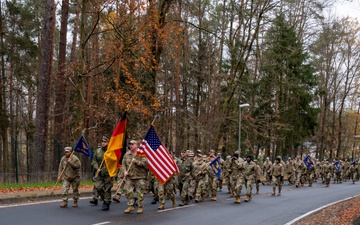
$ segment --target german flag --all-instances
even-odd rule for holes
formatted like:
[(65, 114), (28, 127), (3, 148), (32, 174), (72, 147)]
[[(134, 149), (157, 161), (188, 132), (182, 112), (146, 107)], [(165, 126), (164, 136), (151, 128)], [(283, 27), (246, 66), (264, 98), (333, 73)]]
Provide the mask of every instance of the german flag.
[(109, 175), (112, 177), (116, 176), (116, 172), (117, 168), (121, 167), (120, 163), (120, 159), (123, 154), (125, 154), (126, 149), (125, 149), (124, 145), (126, 126), (127, 119), (126, 118), (127, 111), (126, 110), (120, 121), (117, 125), (112, 134), (109, 142), (107, 150), (104, 155), (104, 159), (106, 164)]

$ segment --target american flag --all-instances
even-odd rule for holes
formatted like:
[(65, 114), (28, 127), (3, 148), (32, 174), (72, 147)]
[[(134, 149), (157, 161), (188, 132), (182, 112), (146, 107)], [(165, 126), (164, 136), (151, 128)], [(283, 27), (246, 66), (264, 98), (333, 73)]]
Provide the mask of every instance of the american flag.
[(139, 148), (138, 153), (145, 152), (148, 162), (148, 166), (150, 170), (159, 181), (164, 185), (174, 174), (179, 173), (179, 169), (174, 161), (171, 157), (167, 149), (161, 142), (152, 125), (148, 131)]

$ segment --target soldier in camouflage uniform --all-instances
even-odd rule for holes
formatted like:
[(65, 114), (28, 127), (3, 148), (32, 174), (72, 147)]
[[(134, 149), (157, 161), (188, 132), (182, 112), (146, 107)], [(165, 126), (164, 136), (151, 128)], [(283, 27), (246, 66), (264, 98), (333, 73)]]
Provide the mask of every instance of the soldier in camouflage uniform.
[(265, 182), (266, 184), (270, 184), (271, 182), (270, 176), (270, 172), (272, 164), (270, 160), (269, 161), (269, 157), (267, 157), (263, 165), (263, 173), (265, 178)]
[(307, 176), (307, 180), (309, 184), (308, 187), (312, 187), (312, 184), (314, 179), (316, 168), (316, 166), (311, 157), (310, 157), (307, 163), (308, 164), (307, 169), (307, 173), (306, 171)]
[(283, 177), (284, 175), (284, 167), (282, 163), (281, 162), (281, 158), (279, 157), (277, 157), (274, 164), (273, 164), (271, 169), (272, 183), (273, 190), (272, 194), (274, 197), (276, 190), (276, 186), (278, 186), (278, 196), (282, 195), (281, 194)]
[(305, 168), (306, 167), (303, 161), (301, 160), (299, 154), (294, 162), (294, 165), (295, 179), (296, 188), (300, 187), (301, 183), (301, 179)]
[(231, 159), (231, 175), (230, 175), (232, 191), (235, 198), (234, 204), (235, 203), (240, 204), (241, 200), (240, 201), (240, 196), (242, 188), (243, 182), (244, 170), (243, 159), (239, 158), (239, 153), (237, 150), (233, 155)]
[(160, 184), (155, 177), (151, 171), (149, 171), (148, 174), (147, 179), (149, 182), (149, 189), (152, 193), (153, 195), (153, 199), (151, 203), (152, 204), (156, 204), (158, 200), (159, 202), (158, 187), (157, 189), (158, 185), (156, 184)]
[(227, 188), (228, 190), (227, 194), (232, 194), (231, 182), (230, 178), (231, 174), (231, 156), (229, 155), (227, 155), (224, 165), (224, 168), (222, 172), (224, 174), (224, 178), (226, 181)]
[[(97, 149), (93, 155), (92, 163), (91, 163), (94, 169), (97, 170), (97, 176), (94, 177), (95, 182), (94, 186), (98, 194), (104, 202), (103, 203), (102, 210), (105, 211), (109, 210), (111, 201), (111, 189), (113, 186), (113, 178), (109, 176), (109, 174), (106, 165), (105, 166), (104, 162), (100, 169), (100, 166), (104, 159), (104, 154), (107, 150), (108, 144), (109, 139), (107, 137), (103, 137), (102, 140), (102, 147)], [(90, 201), (90, 203), (96, 205), (98, 204), (98, 200), (97, 196), (93, 196), (93, 200)]]
[(175, 178), (173, 175), (165, 184), (161, 184), (156, 178), (155, 185), (157, 188), (160, 205), (157, 209), (161, 210), (165, 208), (165, 195), (167, 200), (168, 199), (172, 200), (172, 206), (174, 207), (176, 206), (175, 191), (175, 187), (176, 183)]
[(141, 156), (137, 155), (138, 150), (138, 146), (136, 140), (132, 140), (129, 142), (130, 146), (130, 150), (125, 154), (123, 158), (123, 162), (122, 167), (123, 165), (125, 171), (124, 175), (126, 180), (125, 187), (125, 194), (128, 200), (128, 208), (123, 213), (129, 213), (134, 211), (134, 191), (138, 199), (138, 208), (137, 213), (142, 215), (143, 211), (144, 192), (145, 186), (145, 180), (147, 177), (148, 168), (147, 170), (147, 159), (145, 156)]
[(285, 169), (286, 174), (287, 172), (288, 178), (289, 185), (293, 185), (295, 183), (294, 178), (294, 166), (293, 161), (290, 156), (286, 162)]
[(257, 169), (257, 171), (255, 177), (255, 181), (254, 179), (256, 186), (256, 194), (259, 194), (259, 190), (261, 179), (260, 181), (261, 175), (261, 169), (259, 165), (258, 164), (258, 160), (255, 159), (253, 160), (256, 165)]
[(247, 202), (251, 201), (252, 197), (252, 186), (258, 172), (258, 168), (256, 164), (252, 161), (252, 155), (251, 157), (250, 155), (246, 157), (246, 162), (243, 163), (244, 169), (244, 183), (246, 187), (246, 195), (245, 202)]
[(178, 186), (181, 202), (180, 204), (179, 202), (179, 206), (183, 206), (188, 204), (189, 200), (189, 186), (192, 179), (193, 166), (192, 162), (188, 157), (188, 151), (184, 150), (182, 151), (181, 152), (181, 158), (177, 160), (177, 165), (179, 169), (180, 173), (178, 177)]
[(353, 162), (350, 166), (349, 168), (349, 172), (351, 176), (353, 183), (354, 185), (356, 180), (357, 180), (357, 176), (359, 172), (359, 167), (357, 162)]
[(350, 163), (349, 163), (347, 158), (346, 158), (343, 163), (344, 169), (343, 176), (343, 180), (345, 183), (348, 179), (349, 181), (349, 173)]
[(65, 147), (64, 152), (65, 150), (65, 156), (63, 156), (59, 164), (58, 176), (57, 180), (59, 181), (62, 180), (62, 197), (63, 203), (59, 207), (63, 208), (67, 207), (68, 197), (68, 193), (70, 188), (70, 184), (72, 186), (74, 203), (73, 201), (73, 207), (78, 207), (79, 192), (78, 188), (80, 184), (80, 171), (81, 163), (77, 156), (73, 155), (72, 152), (72, 147)]
[[(208, 184), (209, 190), (211, 194), (211, 201), (216, 201), (217, 199), (217, 192), (218, 182), (219, 180), (213, 170), (211, 166), (209, 165), (207, 169), (208, 171), (207, 175), (208, 177)], [(216, 159), (215, 155), (210, 155), (210, 162), (211, 162)], [(220, 164), (219, 166), (218, 164), (219, 168), (214, 168), (217, 169), (221, 169)]]
[(325, 159), (324, 164), (322, 168), (322, 173), (324, 177), (324, 184), (327, 186), (325, 187), (329, 187), (330, 181), (333, 171), (333, 165), (331, 165), (327, 159), (326, 161)]
[(196, 162), (193, 163), (193, 168), (194, 166), (193, 173), (194, 178), (195, 176), (196, 184), (196, 191), (195, 202), (197, 203), (204, 200), (205, 188), (207, 187), (205, 187), (207, 179), (208, 165), (207, 163), (203, 162), (203, 157), (200, 153), (199, 155), (198, 153)]
[(224, 161), (221, 157), (221, 153), (218, 153), (217, 156), (218, 157), (220, 158), (220, 166), (221, 170), (220, 175), (220, 179), (217, 181), (218, 185), (219, 191), (222, 192), (222, 190), (224, 179), (224, 174), (223, 170), (225, 169), (225, 159)]

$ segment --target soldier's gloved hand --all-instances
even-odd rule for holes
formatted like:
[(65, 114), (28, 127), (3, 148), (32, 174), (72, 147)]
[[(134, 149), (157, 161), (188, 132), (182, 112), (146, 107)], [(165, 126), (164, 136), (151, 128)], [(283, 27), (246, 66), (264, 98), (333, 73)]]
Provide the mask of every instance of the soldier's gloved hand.
[(258, 180), (257, 179), (257, 183), (260, 183), (262, 181)]
[(280, 177), (280, 182), (283, 182), (283, 176)]

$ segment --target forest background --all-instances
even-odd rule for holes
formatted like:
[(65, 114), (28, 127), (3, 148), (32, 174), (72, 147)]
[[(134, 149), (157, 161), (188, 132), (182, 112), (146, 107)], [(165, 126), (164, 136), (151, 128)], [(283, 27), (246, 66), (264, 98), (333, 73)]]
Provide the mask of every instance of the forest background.
[[(338, 1), (327, 0), (95, 0), (61, 1), (47, 0), (2, 0), (0, 7), (0, 181), (5, 183), (56, 180), (58, 165), (65, 146), (74, 146), (82, 133), (94, 151), (103, 136), (110, 136), (121, 116), (129, 106), (126, 138), (141, 140), (155, 117), (155, 128), (162, 142), (178, 156), (181, 149), (201, 150), (205, 155), (212, 148), (225, 156), (240, 148), (242, 156), (251, 154), (260, 159), (280, 155), (284, 158), (310, 154), (321, 160), (325, 158), (357, 160), (360, 155), (358, 122), (360, 106), (359, 83), (360, 49), (360, 27), (357, 18), (336, 16), (331, 10)], [(92, 172), (89, 158), (78, 154), (82, 162), (82, 172), (91, 178)], [(238, 105), (246, 103), (251, 106), (242, 108)]]

